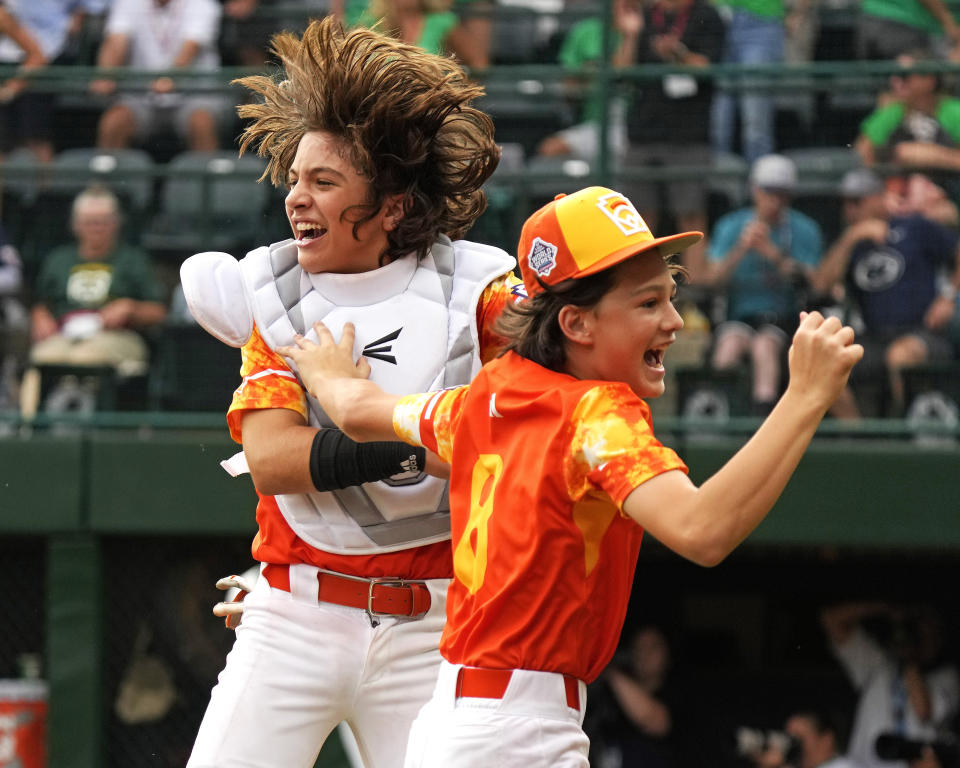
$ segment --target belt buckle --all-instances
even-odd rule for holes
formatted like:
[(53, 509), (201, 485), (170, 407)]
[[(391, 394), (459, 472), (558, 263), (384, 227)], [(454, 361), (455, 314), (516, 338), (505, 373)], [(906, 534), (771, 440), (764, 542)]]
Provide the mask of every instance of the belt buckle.
[[(373, 593), (375, 585), (395, 586), (402, 587), (406, 586), (412, 588), (411, 583), (405, 580), (392, 577), (373, 577), (367, 579), (368, 585), (368, 595), (366, 611), (370, 620), (372, 628), (378, 626), (380, 622), (380, 617), (391, 616), (398, 616), (399, 614), (384, 612), (378, 612), (373, 609)], [(413, 597), (411, 593), (411, 611), (413, 607)]]

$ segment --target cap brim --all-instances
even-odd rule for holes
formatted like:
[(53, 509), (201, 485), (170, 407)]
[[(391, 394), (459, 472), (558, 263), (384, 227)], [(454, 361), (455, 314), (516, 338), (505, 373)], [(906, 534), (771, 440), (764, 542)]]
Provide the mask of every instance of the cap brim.
[(704, 236), (702, 232), (696, 231), (690, 231), (654, 239), (638, 246), (634, 245), (618, 250), (592, 265), (582, 270), (578, 270), (577, 277), (581, 277), (597, 273), (613, 266), (629, 258), (658, 248), (664, 257), (680, 252), (702, 240)]

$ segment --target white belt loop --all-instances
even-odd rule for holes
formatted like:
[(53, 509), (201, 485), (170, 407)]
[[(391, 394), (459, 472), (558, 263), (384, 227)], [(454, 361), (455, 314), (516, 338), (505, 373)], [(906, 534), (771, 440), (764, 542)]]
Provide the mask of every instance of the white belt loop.
[(317, 568), (307, 564), (299, 563), (289, 565), (289, 580), (291, 596), (295, 600), (308, 602), (316, 604), (318, 599), (318, 587)]

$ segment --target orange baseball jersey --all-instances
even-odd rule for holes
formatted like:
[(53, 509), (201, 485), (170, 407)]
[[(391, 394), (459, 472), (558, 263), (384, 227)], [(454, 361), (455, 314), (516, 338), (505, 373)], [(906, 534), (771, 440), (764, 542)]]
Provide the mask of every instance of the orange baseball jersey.
[(631, 491), (654, 476), (670, 470), (688, 471), (679, 456), (654, 438), (649, 407), (623, 383), (579, 379), (547, 369), (511, 352), (486, 365), (469, 386), (404, 397), (394, 410), (394, 430), (406, 441), (425, 446), (453, 464), (450, 488), (454, 578), (448, 591), (447, 622), (439, 649), (449, 662), (479, 667), (560, 672), (591, 682), (613, 656), (624, 620), (643, 530), (619, 509)]
[[(253, 556), (257, 561), (276, 564), (304, 563), (350, 575), (369, 577), (389, 576), (412, 579), (451, 577), (450, 547), (447, 541), (393, 552), (363, 555), (342, 555), (319, 550), (299, 538), (286, 522), (273, 496), (258, 493), (257, 521), (259, 529), (252, 546)], [(254, 327), (254, 332), (242, 349), (241, 384), (234, 393), (227, 417), (231, 435), (235, 441), (242, 442), (242, 415), (246, 410), (276, 408), (293, 409), (307, 419), (307, 407), (304, 389), (283, 358), (268, 346)], [(507, 302), (524, 296), (522, 283), (511, 273), (489, 283), (476, 307), (481, 359), (485, 362), (495, 356), (503, 345), (503, 339), (495, 333), (493, 326)]]

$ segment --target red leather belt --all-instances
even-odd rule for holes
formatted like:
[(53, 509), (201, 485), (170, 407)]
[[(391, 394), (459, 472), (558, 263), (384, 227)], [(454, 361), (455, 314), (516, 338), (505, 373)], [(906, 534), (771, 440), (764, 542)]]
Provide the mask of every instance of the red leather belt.
[[(458, 674), (456, 693), (456, 697), (502, 699), (513, 674), (513, 670), (503, 670), (468, 667), (462, 667)], [(579, 687), (579, 681), (573, 677), (565, 674), (563, 675), (567, 706), (576, 710), (580, 710)]]
[[(430, 594), (425, 582), (388, 578), (367, 578), (353, 577), (322, 570), (317, 572), (318, 591), (317, 596), (318, 601), (365, 610), (372, 616), (387, 616), (409, 618), (418, 618), (427, 613), (431, 604)], [(266, 564), (261, 572), (271, 587), (290, 592), (289, 565)]]

